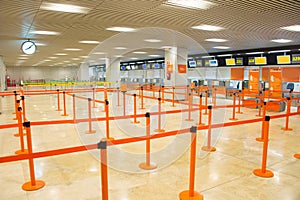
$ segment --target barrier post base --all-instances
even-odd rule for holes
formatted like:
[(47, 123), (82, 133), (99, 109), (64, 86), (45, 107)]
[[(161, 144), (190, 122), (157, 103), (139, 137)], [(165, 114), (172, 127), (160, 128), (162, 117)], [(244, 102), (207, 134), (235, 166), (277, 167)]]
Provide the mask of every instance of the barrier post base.
[(165, 130), (163, 129), (155, 129), (154, 132), (165, 132)]
[(139, 124), (141, 122), (139, 121), (132, 121), (131, 123), (135, 124)]
[(142, 163), (138, 166), (142, 169), (147, 170), (152, 170), (157, 168), (157, 165), (154, 163), (150, 163), (150, 165), (146, 165), (148, 164), (144, 162), (145, 163)]
[(96, 130), (88, 130), (84, 132), (87, 134), (91, 134), (96, 133)]
[(238, 114), (243, 114), (243, 112), (235, 112)]
[(15, 154), (20, 155), (24, 154), (28, 154), (28, 149), (24, 149), (24, 151), (19, 150), (15, 151)]
[(256, 141), (261, 142), (265, 141), (264, 140), (264, 138), (256, 138)]
[(265, 174), (264, 172), (263, 174), (262, 169), (256, 169), (253, 171), (254, 175), (265, 178), (270, 178), (274, 176), (273, 172), (269, 170), (266, 170)]
[(58, 109), (55, 111), (62, 111), (62, 109)]
[(142, 107), (138, 109), (142, 110), (145, 110), (147, 108), (144, 107)]
[(229, 120), (237, 121), (239, 119), (237, 118), (229, 118)]
[(179, 196), (180, 200), (202, 200), (204, 199), (203, 195), (202, 195), (199, 193), (195, 191), (194, 192), (193, 196), (190, 196), (190, 194), (189, 190), (187, 190), (182, 192), (179, 194)]
[(216, 151), (216, 148), (211, 146), (210, 147), (206, 146), (204, 146), (201, 148), (203, 151), (207, 151), (212, 152)]
[(195, 125), (200, 126), (205, 126), (205, 123), (198, 123)]
[(194, 121), (194, 119), (185, 119), (185, 121)]
[(70, 116), (67, 114), (61, 114), (61, 116)]
[(115, 139), (111, 137), (108, 138), (102, 138), (101, 141), (113, 141)]
[(300, 159), (300, 154), (295, 154), (294, 157), (298, 159)]
[(45, 186), (45, 182), (40, 180), (36, 180), (36, 184), (34, 185), (32, 185), (32, 183), (30, 181), (25, 183), (22, 185), (22, 189), (26, 191), (32, 191), (40, 189), (44, 187)]
[(294, 129), (290, 128), (282, 127), (281, 130), (288, 131), (292, 131)]

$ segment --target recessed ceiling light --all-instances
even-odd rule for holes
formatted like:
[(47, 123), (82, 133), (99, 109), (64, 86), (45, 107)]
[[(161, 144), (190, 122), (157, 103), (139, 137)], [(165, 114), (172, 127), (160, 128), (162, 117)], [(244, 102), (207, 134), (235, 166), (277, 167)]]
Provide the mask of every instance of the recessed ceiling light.
[(121, 55), (115, 55), (114, 57), (120, 58), (121, 57), (125, 57)]
[(104, 52), (94, 52), (93, 54), (98, 55), (102, 55), (107, 53)]
[(222, 55), (217, 55), (217, 57), (232, 57), (232, 54), (224, 54)]
[(59, 32), (51, 31), (31, 31), (30, 33), (34, 34), (43, 35), (59, 35), (60, 33)]
[(282, 43), (287, 43), (292, 42), (292, 40), (286, 39), (275, 39), (270, 41), (273, 41), (271, 42)]
[(265, 52), (248, 52), (250, 53), (246, 53), (246, 55), (250, 55), (263, 54)]
[(120, 50), (124, 50), (128, 48), (124, 47), (116, 47), (113, 49)]
[(72, 58), (72, 60), (80, 60), (80, 58)]
[(65, 63), (69, 63), (71, 61), (62, 61)]
[(211, 39), (205, 39), (205, 41), (212, 42), (224, 42), (229, 41), (225, 39), (213, 38), (209, 38)]
[(291, 25), (293, 26), (281, 27), (281, 29), (282, 29), (290, 31), (300, 32), (300, 25)]
[(149, 57), (160, 57), (162, 55), (158, 55), (152, 54), (154, 55), (149, 55)]
[(136, 54), (146, 54), (146, 52), (138, 51), (136, 51), (132, 53)]
[(214, 58), (216, 56), (202, 56), (202, 58)]
[(273, 50), (275, 51), (271, 51), (267, 52), (270, 54), (271, 53), (281, 53), (290, 52), (292, 50)]
[(79, 56), (82, 58), (88, 58), (90, 56)]
[(134, 60), (138, 59), (139, 58), (133, 57), (129, 59)]
[(70, 51), (80, 51), (82, 49), (76, 48), (66, 48), (63, 50)]
[(26, 57), (30, 55), (27, 54), (22, 54), (18, 56), (23, 56)]
[(97, 41), (85, 40), (81, 41), (79, 41), (79, 43), (86, 44), (98, 44), (101, 42)]
[(17, 59), (22, 60), (26, 60), (30, 58), (26, 57), (20, 57)]
[(45, 60), (42, 61), (44, 62), (48, 62), (52, 60), (47, 59)]
[(211, 2), (203, 0), (168, 0), (167, 3), (167, 5), (179, 6), (180, 7), (196, 9), (208, 9), (215, 4)]
[(59, 57), (47, 57), (50, 59), (57, 59)]
[(63, 53), (56, 53), (55, 55), (62, 56), (67, 55), (69, 54)]
[(106, 58), (99, 58), (99, 60), (106, 60)]
[(143, 41), (153, 43), (158, 43), (162, 41), (158, 39), (157, 39), (146, 39)]
[(45, 10), (58, 11), (62, 12), (79, 13), (88, 13), (90, 9), (85, 7), (74, 5), (69, 4), (51, 3), (43, 2), (40, 8)]
[(172, 46), (163, 46), (159, 48), (166, 49), (170, 49), (174, 47)]
[(190, 28), (200, 30), (211, 31), (220, 31), (224, 29), (225, 28), (217, 26), (209, 25), (201, 25), (197, 26), (194, 26)]
[(231, 47), (223, 46), (216, 46), (212, 48), (219, 49), (229, 49)]
[(46, 44), (37, 42), (34, 44), (37, 46), (46, 46)]
[(107, 28), (105, 29), (111, 31), (126, 32), (132, 32), (136, 31), (136, 29), (127, 27), (109, 27), (111, 28)]

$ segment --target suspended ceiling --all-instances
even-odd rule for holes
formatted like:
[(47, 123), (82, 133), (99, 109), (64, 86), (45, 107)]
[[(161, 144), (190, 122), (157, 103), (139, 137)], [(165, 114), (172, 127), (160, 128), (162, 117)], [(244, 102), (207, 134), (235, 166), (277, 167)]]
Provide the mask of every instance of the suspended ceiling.
[[(105, 29), (113, 26), (134, 28), (138, 30), (148, 28), (161, 28), (174, 31), (193, 39), (199, 45), (201, 50), (211, 53), (270, 47), (286, 46), (286, 44), (272, 42), (273, 39), (288, 39), (293, 41), (287, 45), (300, 45), (300, 32), (292, 32), (279, 28), (288, 26), (300, 24), (300, 1), (296, 0), (210, 0), (214, 5), (210, 8), (205, 10), (185, 8), (167, 5), (165, 0), (91, 0), (87, 1), (77, 0), (1, 0), (0, 15), (0, 54), (3, 58), (6, 66), (57, 66), (78, 65), (82, 62), (90, 62), (89, 57), (95, 48), (104, 53), (96, 55), (99, 59), (121, 55), (123, 60), (129, 60), (133, 57), (147, 59), (151, 55), (163, 55), (162, 46), (181, 46), (187, 48), (190, 54), (200, 53), (188, 42), (174, 40), (173, 35), (157, 32), (153, 36), (151, 31), (144, 35), (146, 39), (153, 38), (163, 40), (149, 48), (145, 48), (145, 43), (141, 42), (134, 37), (123, 37), (119, 42), (119, 46), (134, 43), (136, 49), (144, 49), (147, 54), (133, 54), (127, 51), (115, 50), (116, 44), (100, 46), (114, 36), (121, 33)], [(52, 11), (41, 9), (41, 5), (45, 2), (71, 4), (88, 8), (88, 12), (83, 14)], [(45, 46), (38, 46), (38, 51), (30, 56), (24, 56), (19, 46), (28, 39)], [(223, 27), (223, 30), (215, 32), (211, 31), (197, 30), (190, 28), (203, 24)], [(58, 35), (39, 35), (30, 33), (37, 30), (54, 31), (61, 33)], [(229, 40), (226, 42), (220, 43), (204, 41), (210, 38), (219, 38)], [(81, 40), (90, 40), (99, 41), (101, 44), (80, 44)], [(215, 49), (214, 46), (226, 46), (230, 49)], [(78, 48), (80, 51), (69, 51), (65, 48)], [(63, 52), (68, 55), (55, 55)]]

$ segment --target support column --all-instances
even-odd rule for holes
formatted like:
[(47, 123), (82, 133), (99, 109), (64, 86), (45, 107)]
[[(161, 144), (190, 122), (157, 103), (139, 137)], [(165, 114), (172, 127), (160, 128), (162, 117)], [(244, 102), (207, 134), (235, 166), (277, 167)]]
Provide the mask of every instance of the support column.
[(80, 81), (89, 81), (89, 64), (87, 63), (82, 63), (79, 68), (79, 72), (78, 79)]
[(106, 81), (108, 82), (112, 82), (117, 84), (119, 82), (120, 78), (120, 60), (119, 58), (115, 58), (111, 59), (112, 58), (106, 58)]
[(3, 61), (3, 58), (0, 54), (0, 91), (2, 91), (6, 90), (6, 67)]

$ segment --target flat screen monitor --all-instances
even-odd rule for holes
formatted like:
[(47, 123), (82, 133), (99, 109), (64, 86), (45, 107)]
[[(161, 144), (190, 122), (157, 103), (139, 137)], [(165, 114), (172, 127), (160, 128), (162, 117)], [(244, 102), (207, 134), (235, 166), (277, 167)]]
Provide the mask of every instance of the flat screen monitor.
[(142, 67), (142, 69), (146, 70), (147, 68), (147, 64), (143, 64)]
[(156, 69), (160, 68), (158, 63), (154, 63), (154, 68)]
[(123, 65), (119, 68), (123, 71), (127, 70), (125, 69), (127, 68)]
[(131, 68), (128, 64), (126, 67), (126, 70), (130, 70)]
[(162, 65), (162, 68), (165, 68), (165, 63), (160, 64)]
[(218, 61), (216, 60), (209, 60), (209, 66), (218, 66)]
[(196, 61), (188, 61), (189, 67), (191, 68), (195, 68), (197, 64), (196, 65)]

